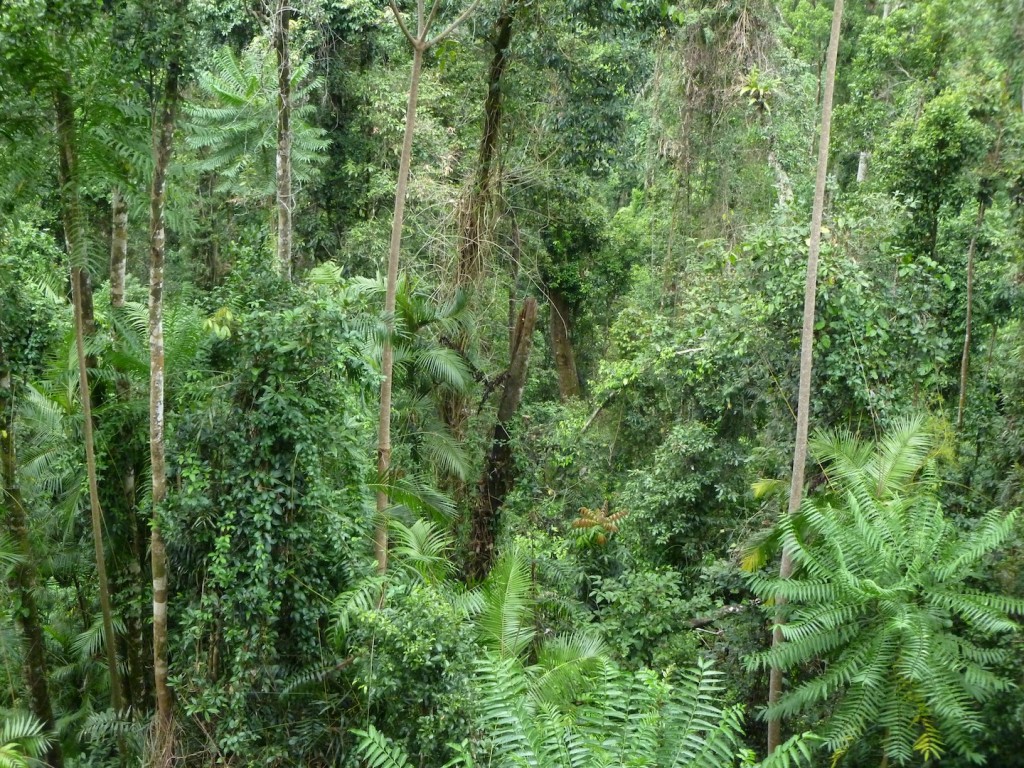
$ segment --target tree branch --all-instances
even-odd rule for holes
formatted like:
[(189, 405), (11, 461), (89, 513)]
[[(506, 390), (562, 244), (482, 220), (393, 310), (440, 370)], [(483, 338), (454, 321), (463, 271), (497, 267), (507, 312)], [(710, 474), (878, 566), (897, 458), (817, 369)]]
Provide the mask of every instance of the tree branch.
[(426, 42), (425, 48), (428, 48), (436, 44), (441, 42), (451, 34), (460, 24), (474, 12), (479, 4), (480, 0), (474, 0), (451, 24), (440, 33), (432, 39)]
[(435, 19), (440, 6), (440, 0), (433, 0), (432, 6), (426, 21), (423, 32), (424, 37), (427, 34)]
[(394, 0), (389, 0), (389, 5), (397, 22), (399, 27), (404, 35), (414, 47), (420, 42), (411, 35), (404, 22), (401, 16), (401, 14)]

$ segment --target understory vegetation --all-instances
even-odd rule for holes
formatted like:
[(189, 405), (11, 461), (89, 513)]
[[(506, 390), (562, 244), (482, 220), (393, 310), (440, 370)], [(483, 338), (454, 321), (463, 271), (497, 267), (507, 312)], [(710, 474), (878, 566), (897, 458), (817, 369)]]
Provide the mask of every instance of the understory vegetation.
[(0, 768), (327, 766), (386, 768), (859, 768), (863, 766), (1024, 767), (1024, 0), (438, 0), (230, 0), (8, 0), (0, 4), (0, 746)]

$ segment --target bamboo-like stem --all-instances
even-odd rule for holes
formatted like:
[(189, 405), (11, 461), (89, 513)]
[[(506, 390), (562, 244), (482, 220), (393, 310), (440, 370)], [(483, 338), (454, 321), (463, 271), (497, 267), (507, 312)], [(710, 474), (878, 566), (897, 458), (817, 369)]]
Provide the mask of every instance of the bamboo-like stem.
[(273, 27), (273, 42), (277, 57), (278, 83), (277, 149), (276, 158), (277, 231), (277, 255), (279, 271), (287, 279), (291, 279), (293, 267), (292, 244), (294, 197), (292, 186), (291, 74), (288, 31), (291, 12), (286, 0), (279, 0), (274, 16)]

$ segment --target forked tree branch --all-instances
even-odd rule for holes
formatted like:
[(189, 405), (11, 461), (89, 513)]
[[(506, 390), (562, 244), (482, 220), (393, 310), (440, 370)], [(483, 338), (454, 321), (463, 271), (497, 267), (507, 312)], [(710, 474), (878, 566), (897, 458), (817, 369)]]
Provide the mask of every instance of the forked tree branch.
[(389, 0), (389, 5), (397, 22), (399, 27), (404, 35), (413, 46), (417, 46), (419, 43), (418, 39), (411, 35), (402, 18), (401, 13), (394, 0)]
[(425, 43), (425, 48), (429, 48), (436, 44), (441, 42), (446, 38), (464, 21), (474, 12), (479, 4), (480, 0), (473, 0), (473, 2), (447, 27), (439, 34)]

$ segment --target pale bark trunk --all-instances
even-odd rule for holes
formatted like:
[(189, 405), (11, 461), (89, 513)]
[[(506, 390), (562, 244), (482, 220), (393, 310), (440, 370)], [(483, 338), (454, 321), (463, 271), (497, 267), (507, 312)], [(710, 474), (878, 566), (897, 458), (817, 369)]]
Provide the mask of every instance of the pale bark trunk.
[(86, 250), (78, 185), (73, 102), (70, 95), (70, 84), (66, 81), (54, 93), (59, 151), (58, 169), (62, 191), (62, 216), (71, 269), (71, 285), (74, 310), (75, 340), (81, 403), (93, 540), (112, 705), (117, 712), (123, 708), (122, 689), (118, 665), (103, 541), (103, 517), (99, 499), (91, 400), (85, 344), (87, 326), (91, 324), (92, 308), (90, 282), (85, 268)]
[(864, 183), (867, 179), (869, 167), (870, 152), (866, 151), (861, 151), (859, 154), (857, 174), (856, 179), (858, 183)]
[(292, 269), (292, 217), (294, 205), (292, 186), (292, 175), (291, 82), (291, 71), (289, 53), (289, 24), (291, 11), (286, 1), (280, 1), (274, 14), (273, 31), (274, 47), (277, 55), (278, 77), (278, 104), (276, 172), (278, 234), (277, 249), (278, 262), (281, 273), (286, 279), (291, 279)]
[(792, 183), (789, 176), (783, 167), (773, 147), (768, 153), (768, 162), (775, 175), (778, 205), (780, 209), (787, 208), (792, 205), (793, 197)]
[(965, 331), (960, 372), (959, 394), (956, 426), (957, 432), (962, 432), (966, 401), (972, 337), (973, 299), (976, 245), (979, 232), (983, 224), (986, 210), (985, 202), (980, 202), (974, 230), (968, 247), (966, 278), (966, 298)]
[(417, 2), (417, 31), (414, 37), (408, 29), (394, 0), (390, 0), (390, 7), (401, 30), (412, 46), (413, 55), (403, 143), (397, 182), (389, 254), (385, 302), (385, 315), (388, 331), (382, 346), (382, 375), (377, 457), (378, 481), (382, 486), (376, 497), (377, 524), (374, 541), (374, 547), (379, 573), (386, 573), (388, 553), (388, 527), (387, 514), (389, 499), (383, 485), (387, 483), (391, 460), (391, 416), (393, 360), (393, 349), (391, 341), (396, 300), (398, 271), (405, 205), (415, 126), (419, 83), (425, 51), (451, 34), (475, 9), (480, 0), (475, 0), (450, 24), (431, 40), (427, 36), (440, 7), (440, 0), (435, 0), (428, 14), (422, 0)]
[(537, 304), (535, 299), (527, 297), (519, 314), (511, 359), (498, 409), (492, 440), (485, 467), (478, 485), (478, 495), (473, 510), (469, 558), (466, 573), (468, 580), (478, 582), (485, 578), (494, 561), (496, 540), (500, 526), (500, 509), (514, 483), (514, 468), (509, 428), (521, 402), (526, 380), (537, 314)]
[(128, 210), (126, 202), (116, 186), (111, 192), (111, 208), (112, 220), (110, 266), (111, 305), (115, 310), (124, 306), (127, 257), (127, 222)]
[[(830, 134), (836, 67), (844, 0), (835, 0), (830, 41), (828, 50), (816, 179), (805, 287), (801, 344), (797, 423), (788, 511), (789, 516), (795, 514), (801, 506), (807, 454), (814, 326), (816, 298), (816, 285), (830, 142)], [(782, 669), (773, 666), (770, 671), (768, 706), (776, 704), (780, 700), (782, 689)], [(778, 716), (769, 716), (767, 750), (771, 755), (781, 743), (781, 721)], [(791, 576), (793, 568), (792, 554), (784, 547), (779, 577), (786, 579)], [(776, 613), (772, 644), (774, 649), (784, 641), (781, 628), (784, 617), (780, 611)]]
[[(51, 700), (48, 689), (48, 671), (43, 630), (35, 595), (37, 576), (28, 533), (28, 517), (18, 484), (15, 439), (15, 408), (12, 378), (2, 349), (0, 349), (0, 460), (2, 471), (2, 493), (5, 527), (22, 559), (12, 567), (8, 588), (17, 596), (21, 608), (16, 614), (16, 622), (21, 632), (24, 650), (24, 675), (32, 712), (48, 732), (56, 731)], [(63, 758), (59, 740), (53, 739), (45, 755), (46, 763), (53, 768), (63, 768)]]
[[(378, 481), (383, 484), (387, 482), (391, 459), (391, 419), (393, 356), (391, 337), (396, 300), (400, 248), (416, 114), (417, 97), (423, 58), (422, 46), (414, 46), (412, 67), (406, 117), (404, 138), (397, 183), (389, 256), (385, 302), (385, 315), (388, 326), (388, 333), (382, 346), (382, 376), (380, 402), (377, 459)], [(376, 508), (378, 519), (375, 537), (375, 552), (379, 572), (383, 573), (387, 570), (388, 544), (387, 512), (389, 501), (386, 491), (382, 489), (377, 492)]]
[(154, 683), (157, 704), (153, 766), (168, 766), (173, 758), (173, 717), (171, 693), (168, 684), (167, 634), (168, 592), (166, 553), (160, 525), (160, 514), (167, 490), (164, 435), (165, 420), (163, 298), (165, 257), (165, 203), (167, 170), (171, 159), (178, 96), (179, 64), (173, 60), (168, 67), (162, 103), (155, 127), (154, 156), (154, 171), (150, 196), (150, 279), (149, 302), (150, 402), (150, 440), (152, 487), (151, 567), (152, 570)]
[(547, 293), (551, 310), (550, 325), (551, 344), (558, 380), (560, 396), (563, 401), (580, 395), (580, 384), (571, 337), (572, 325), (572, 308), (558, 290), (548, 288)]

